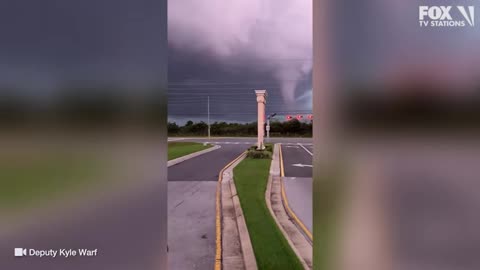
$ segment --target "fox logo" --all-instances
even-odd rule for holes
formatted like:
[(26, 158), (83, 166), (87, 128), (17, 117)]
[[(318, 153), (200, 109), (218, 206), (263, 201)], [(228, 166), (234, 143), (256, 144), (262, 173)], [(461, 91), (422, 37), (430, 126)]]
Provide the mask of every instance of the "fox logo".
[[(452, 6), (419, 6), (419, 19), (422, 26), (422, 21), (425, 26), (427, 26), (429, 21), (432, 26), (465, 26), (467, 22), (469, 26), (475, 26), (474, 6), (467, 6), (469, 7), (461, 6), (456, 6), (459, 12), (463, 17), (464, 21), (454, 20), (451, 13), (452, 9)], [(457, 24), (453, 23), (457, 21)]]
[(470, 26), (474, 26), (475, 23), (474, 18), (474, 6), (468, 6), (468, 13), (464, 6), (457, 6), (458, 9), (465, 19), (469, 24)]

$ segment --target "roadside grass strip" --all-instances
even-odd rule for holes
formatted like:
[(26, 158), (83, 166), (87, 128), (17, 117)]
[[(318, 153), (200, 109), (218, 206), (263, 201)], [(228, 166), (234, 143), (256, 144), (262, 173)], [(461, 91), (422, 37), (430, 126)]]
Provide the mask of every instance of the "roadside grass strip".
[(313, 219), (313, 229), (314, 233), (313, 237), (316, 239), (313, 244), (313, 253), (314, 269), (323, 270), (335, 269), (336, 262), (334, 260), (338, 254), (339, 248), (338, 244), (340, 232), (339, 230), (340, 224), (340, 217), (345, 199), (345, 194), (348, 184), (348, 174), (346, 162), (340, 162), (330, 167), (325, 167), (322, 174), (313, 181), (313, 191), (315, 195), (313, 198), (313, 204), (315, 208)]
[(251, 240), (259, 269), (271, 269), (286, 270), (303, 269), (302, 265), (282, 233), (277, 226), (267, 207), (265, 200), (265, 195), (269, 174), (271, 159), (256, 159), (246, 158), (234, 168), (234, 179)]
[(168, 160), (172, 160), (186, 155), (206, 149), (207, 149), (214, 146), (209, 144), (205, 145), (203, 143), (189, 142), (168, 142)]
[(74, 156), (57, 153), (55, 154), (46, 154), (39, 156), (32, 155), (17, 157), (0, 157), (0, 211), (15, 211), (56, 199), (61, 198), (70, 194), (98, 184), (99, 180), (106, 172), (106, 167), (101, 161), (88, 156)]

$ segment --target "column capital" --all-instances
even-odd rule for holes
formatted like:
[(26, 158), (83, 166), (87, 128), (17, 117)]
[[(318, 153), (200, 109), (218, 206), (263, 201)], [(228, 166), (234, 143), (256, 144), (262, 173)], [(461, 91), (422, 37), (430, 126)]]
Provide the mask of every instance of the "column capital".
[(267, 90), (255, 90), (256, 95), (259, 96), (267, 96)]
[(255, 93), (257, 97), (257, 103), (266, 103), (267, 91), (265, 90), (255, 90)]

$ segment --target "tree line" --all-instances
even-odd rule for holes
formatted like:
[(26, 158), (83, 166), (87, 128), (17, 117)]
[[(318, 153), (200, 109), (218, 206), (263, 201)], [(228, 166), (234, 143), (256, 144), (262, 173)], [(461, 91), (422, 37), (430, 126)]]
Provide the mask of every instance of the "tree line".
[(146, 89), (141, 89), (140, 94), (136, 94), (132, 89), (126, 89), (111, 87), (80, 86), (62, 89), (58, 89), (56, 94), (44, 99), (35, 99), (29, 96), (20, 94), (21, 91), (0, 86), (0, 128), (4, 128), (28, 126), (77, 127), (94, 127), (99, 128), (129, 124), (139, 124), (163, 128), (165, 124), (165, 117), (167, 113), (167, 99), (166, 90), (160, 88)]
[[(312, 121), (306, 122), (300, 121), (296, 119), (292, 120), (283, 122), (277, 121), (271, 121), (270, 126), (270, 136), (275, 137), (281, 136), (304, 137), (312, 137)], [(211, 136), (257, 136), (257, 122), (243, 123), (214, 122), (210, 127), (210, 132)], [(168, 122), (168, 136), (208, 136), (208, 124), (202, 121), (194, 123), (192, 120), (186, 122), (186, 124), (181, 126), (174, 122)]]

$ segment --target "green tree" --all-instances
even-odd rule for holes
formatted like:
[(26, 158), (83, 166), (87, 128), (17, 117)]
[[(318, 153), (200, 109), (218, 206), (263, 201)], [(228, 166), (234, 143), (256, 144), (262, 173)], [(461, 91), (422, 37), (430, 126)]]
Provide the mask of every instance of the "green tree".
[(177, 135), (179, 133), (180, 129), (180, 128), (174, 121), (173, 123), (169, 122), (168, 121), (168, 125), (167, 127), (169, 136), (170, 135)]

